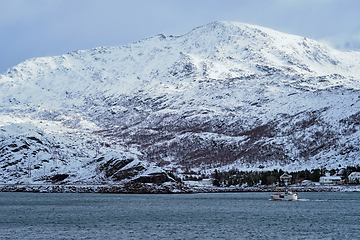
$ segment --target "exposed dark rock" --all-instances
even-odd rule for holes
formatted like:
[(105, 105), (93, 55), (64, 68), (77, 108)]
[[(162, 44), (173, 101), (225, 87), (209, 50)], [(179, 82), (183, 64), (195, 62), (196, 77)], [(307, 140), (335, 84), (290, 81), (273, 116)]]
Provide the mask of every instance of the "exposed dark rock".
[(70, 174), (57, 174), (53, 176), (50, 178), (52, 181), (58, 182), (62, 181), (70, 176), (68, 175)]
[(133, 180), (133, 182), (146, 183), (151, 183), (160, 184), (166, 182), (173, 182), (174, 180), (169, 177), (166, 173), (162, 172), (163, 173), (153, 173), (146, 176), (140, 176), (140, 177)]

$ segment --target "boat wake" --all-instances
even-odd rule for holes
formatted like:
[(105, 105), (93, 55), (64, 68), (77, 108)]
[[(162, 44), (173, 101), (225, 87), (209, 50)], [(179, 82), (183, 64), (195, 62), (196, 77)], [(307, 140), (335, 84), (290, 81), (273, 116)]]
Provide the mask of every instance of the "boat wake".
[(309, 199), (298, 199), (296, 200), (306, 202), (311, 200)]

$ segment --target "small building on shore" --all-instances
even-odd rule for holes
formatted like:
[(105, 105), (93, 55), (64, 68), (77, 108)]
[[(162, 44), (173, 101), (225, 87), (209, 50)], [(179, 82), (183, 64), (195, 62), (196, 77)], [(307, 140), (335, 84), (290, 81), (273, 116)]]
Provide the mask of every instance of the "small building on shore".
[(291, 182), (292, 175), (287, 174), (289, 173), (284, 173), (284, 174), (280, 176), (280, 181), (284, 183), (286, 187), (288, 184), (288, 183), (292, 183)]
[(343, 181), (340, 176), (321, 176), (320, 179), (319, 183), (322, 185), (334, 185), (343, 184)]
[(309, 180), (304, 180), (301, 182), (301, 186), (315, 186), (315, 183), (313, 181)]
[(348, 177), (348, 182), (351, 183), (356, 184), (360, 184), (360, 172), (352, 172)]

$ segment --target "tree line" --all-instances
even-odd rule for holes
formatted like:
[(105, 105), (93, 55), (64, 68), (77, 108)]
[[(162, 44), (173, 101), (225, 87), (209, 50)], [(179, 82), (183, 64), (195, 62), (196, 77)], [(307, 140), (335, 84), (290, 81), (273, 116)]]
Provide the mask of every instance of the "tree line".
[[(240, 171), (236, 169), (233, 169), (228, 171), (221, 171), (215, 170), (211, 177), (215, 186), (230, 186), (241, 185), (245, 184), (250, 187), (258, 184), (265, 185), (270, 185), (275, 184), (279, 182), (280, 176), (286, 173), (282, 170), (275, 169), (271, 171)], [(331, 175), (339, 174), (345, 181), (346, 184), (349, 176), (353, 172), (360, 172), (360, 166), (358, 165), (356, 166), (349, 166), (345, 168), (339, 169), (329, 169), (323, 168), (308, 170), (303, 170), (294, 172), (290, 172), (287, 174), (292, 175), (291, 184), (299, 183), (304, 180), (310, 180), (314, 182), (319, 182), (321, 176), (325, 175), (327, 172)]]

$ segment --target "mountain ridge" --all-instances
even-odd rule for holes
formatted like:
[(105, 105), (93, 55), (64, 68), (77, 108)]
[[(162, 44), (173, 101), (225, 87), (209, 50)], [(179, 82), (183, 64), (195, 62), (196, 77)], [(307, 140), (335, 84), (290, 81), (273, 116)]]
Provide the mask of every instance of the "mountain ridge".
[[(80, 138), (90, 146), (79, 148), (89, 153), (75, 159), (66, 156), (62, 172), (68, 171), (66, 166), (81, 162), (92, 162), (96, 154), (93, 149), (97, 148), (105, 154), (111, 150), (140, 160), (179, 173), (190, 170), (205, 171), (222, 168), (238, 168), (248, 170), (279, 168), (288, 169), (344, 166), (359, 163), (358, 129), (360, 53), (338, 51), (316, 41), (252, 25), (230, 22), (215, 22), (194, 29), (187, 34), (179, 36), (156, 35), (122, 47), (103, 47), (72, 52), (59, 56), (31, 59), (19, 64), (0, 75), (1, 101), (4, 107), (0, 112), (2, 132), (13, 131), (12, 138), (21, 135), (21, 130), (6, 130), (8, 125), (13, 123), (34, 125), (52, 138), (61, 139), (65, 143), (60, 152), (68, 151), (70, 145), (78, 146)], [(16, 158), (22, 162), (29, 159), (11, 156), (1, 158), (2, 166)], [(5, 149), (8, 136), (3, 134), (1, 145)], [(38, 131), (29, 126), (30, 133)]]

